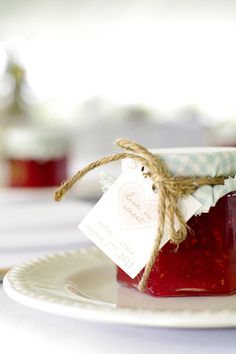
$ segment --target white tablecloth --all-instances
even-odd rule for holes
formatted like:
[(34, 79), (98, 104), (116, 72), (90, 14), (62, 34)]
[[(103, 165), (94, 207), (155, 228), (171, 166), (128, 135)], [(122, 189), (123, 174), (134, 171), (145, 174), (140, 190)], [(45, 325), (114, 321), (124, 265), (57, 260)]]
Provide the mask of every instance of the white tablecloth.
[(0, 190), (0, 269), (9, 267), (23, 262), (29, 259), (34, 258), (47, 253), (75, 248), (89, 241), (77, 228), (78, 224), (91, 207), (92, 203), (82, 202), (75, 199), (66, 198), (60, 204), (53, 201), (53, 192), (49, 191), (25, 192), (6, 190)]

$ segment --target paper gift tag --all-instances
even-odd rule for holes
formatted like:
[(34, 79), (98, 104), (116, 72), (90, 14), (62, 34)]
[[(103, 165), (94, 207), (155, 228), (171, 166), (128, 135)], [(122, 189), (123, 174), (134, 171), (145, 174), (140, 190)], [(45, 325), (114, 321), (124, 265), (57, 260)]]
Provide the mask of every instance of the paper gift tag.
[[(151, 254), (155, 238), (158, 225), (158, 193), (153, 192), (152, 187), (153, 181), (149, 178), (145, 178), (141, 171), (141, 167), (132, 161), (131, 168), (125, 168), (122, 173), (86, 216), (82, 221), (78, 227), (87, 236), (114, 262), (133, 279), (144, 267), (147, 263)], [(178, 201), (180, 208), (186, 221), (198, 210), (201, 205), (196, 199), (190, 195)], [(162, 239), (161, 248), (170, 239), (166, 230)]]

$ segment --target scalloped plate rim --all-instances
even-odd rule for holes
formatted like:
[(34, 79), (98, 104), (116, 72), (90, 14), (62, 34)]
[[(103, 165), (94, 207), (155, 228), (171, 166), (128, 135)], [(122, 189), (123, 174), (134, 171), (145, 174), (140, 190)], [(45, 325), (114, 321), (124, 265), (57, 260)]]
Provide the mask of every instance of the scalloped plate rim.
[(104, 305), (100, 305), (89, 302), (83, 302), (72, 300), (66, 300), (58, 301), (57, 296), (53, 297), (40, 296), (32, 291), (30, 293), (24, 286), (24, 281), (19, 280), (23, 274), (33, 267), (37, 267), (37, 265), (60, 258), (69, 257), (76, 254), (80, 255), (86, 253), (90, 254), (93, 252), (97, 255), (101, 253), (96, 247), (92, 247), (82, 248), (75, 250), (55, 253), (40, 257), (24, 263), (11, 269), (4, 278), (3, 283), (4, 290), (10, 298), (22, 304), (35, 309), (49, 313), (60, 315), (73, 318), (109, 323), (130, 325), (154, 327), (183, 328), (229, 328), (236, 327), (236, 308), (232, 310), (223, 309), (221, 310), (190, 310), (186, 308), (185, 310), (159, 310), (135, 308), (125, 307), (127, 308), (121, 308)]

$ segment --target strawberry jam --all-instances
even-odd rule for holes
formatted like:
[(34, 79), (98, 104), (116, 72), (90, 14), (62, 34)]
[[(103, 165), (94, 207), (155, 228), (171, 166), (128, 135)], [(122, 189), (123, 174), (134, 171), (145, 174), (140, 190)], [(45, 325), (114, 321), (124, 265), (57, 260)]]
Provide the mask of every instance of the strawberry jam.
[[(228, 295), (236, 292), (236, 192), (230, 192), (219, 200), (215, 206), (210, 209), (208, 213), (203, 213), (199, 216), (194, 216), (187, 222), (192, 231), (188, 233), (186, 240), (181, 243), (177, 250), (175, 245), (169, 241), (160, 251), (148, 279), (145, 293), (155, 296), (193, 296), (216, 295)], [(118, 267), (117, 269), (117, 280), (122, 284), (132, 288), (136, 288), (143, 272), (142, 270), (137, 277), (132, 279)]]

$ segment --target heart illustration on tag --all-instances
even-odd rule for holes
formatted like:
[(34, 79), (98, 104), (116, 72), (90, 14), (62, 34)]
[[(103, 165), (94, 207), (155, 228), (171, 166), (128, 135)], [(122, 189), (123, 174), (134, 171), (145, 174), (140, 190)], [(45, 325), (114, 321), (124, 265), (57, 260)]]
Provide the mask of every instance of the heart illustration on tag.
[(121, 229), (131, 229), (146, 228), (153, 227), (157, 222), (157, 200), (150, 200), (146, 199), (141, 187), (135, 183), (129, 183), (122, 186), (119, 192), (119, 203), (118, 207), (119, 211), (119, 217)]

